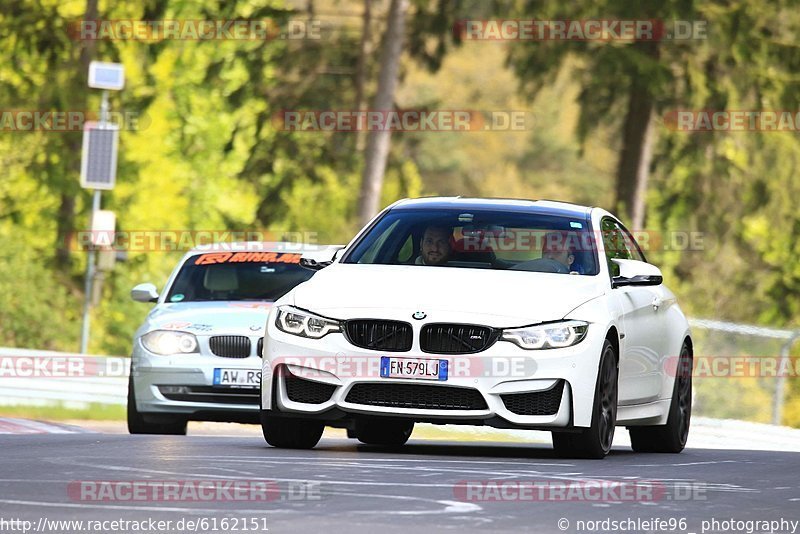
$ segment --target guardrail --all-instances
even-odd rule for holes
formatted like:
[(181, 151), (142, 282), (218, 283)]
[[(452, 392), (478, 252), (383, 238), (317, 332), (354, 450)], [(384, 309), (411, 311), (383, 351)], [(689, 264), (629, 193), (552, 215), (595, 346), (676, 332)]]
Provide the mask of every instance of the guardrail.
[[(65, 403), (125, 405), (127, 400), (127, 379), (129, 372), (129, 358), (114, 356), (93, 356), (84, 354), (9, 348), (0, 348), (0, 405)], [(773, 328), (703, 319), (689, 318), (691, 327), (701, 329), (783, 340), (780, 357), (787, 359), (792, 346), (800, 337), (800, 331)], [(10, 374), (4, 371), (4, 366), (19, 364), (25, 369), (37, 365), (45, 369), (48, 357), (53, 362), (71, 363), (83, 370), (71, 376), (44, 376), (40, 373), (29, 378), (18, 372)], [(773, 425), (781, 424), (786, 386), (785, 376), (778, 376), (773, 395)]]
[[(779, 329), (746, 324), (735, 323), (705, 319), (689, 318), (690, 327), (738, 335), (742, 335), (781, 340), (783, 341), (780, 352), (781, 366), (785, 367), (790, 357), (791, 348), (800, 337), (800, 330)], [(775, 381), (775, 389), (773, 394), (772, 425), (782, 425), (786, 391), (786, 374), (779, 374)]]
[[(127, 381), (130, 359), (126, 357), (104, 356), (93, 356), (84, 354), (9, 348), (0, 348), (0, 405), (35, 405), (60, 404), (76, 407), (91, 404), (125, 405), (127, 397)], [(47, 376), (54, 373), (61, 376)]]

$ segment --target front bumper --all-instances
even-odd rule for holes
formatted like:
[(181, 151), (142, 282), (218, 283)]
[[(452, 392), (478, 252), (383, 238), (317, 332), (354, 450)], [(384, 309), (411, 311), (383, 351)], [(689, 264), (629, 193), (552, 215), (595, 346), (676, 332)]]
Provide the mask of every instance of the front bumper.
[[(410, 352), (392, 353), (362, 349), (351, 345), (341, 333), (329, 334), (318, 341), (283, 333), (270, 320), (265, 339), (265, 359), (263, 363), (261, 408), (286, 416), (320, 418), (334, 425), (337, 420), (368, 416), (402, 417), (419, 421), (455, 424), (482, 424), (508, 428), (551, 429), (590, 426), (598, 366), (605, 333), (590, 326), (587, 336), (578, 344), (568, 348), (531, 351), (522, 349), (510, 342), (498, 341), (481, 353), (463, 355), (439, 355), (424, 353), (415, 345)], [(380, 356), (447, 360), (451, 375), (443, 382), (416, 379), (393, 379), (380, 377)], [(287, 380), (303, 380), (300, 384), (319, 384), (318, 390), (331, 392), (325, 401), (297, 402), (299, 396), (290, 394), (292, 386)], [(459, 401), (447, 402), (414, 401), (415, 396), (426, 399), (437, 398), (439, 393), (460, 398), (475, 398), (471, 406)], [(555, 391), (561, 395), (544, 412), (526, 408), (548, 397), (552, 400)], [(379, 391), (378, 402), (363, 395), (363, 390)], [(424, 389), (405, 387), (413, 385)]]
[[(210, 420), (215, 421), (258, 422), (260, 395), (258, 387), (215, 386), (213, 381), (214, 369), (234, 369), (248, 372), (261, 373), (262, 360), (254, 354), (245, 358), (228, 358), (206, 353), (163, 356), (150, 353), (136, 339), (132, 359), (132, 382), (135, 394), (137, 410), (143, 414), (153, 416), (179, 415), (193, 420)], [(207, 347), (199, 337), (202, 352)], [(253, 338), (255, 344), (258, 338)]]

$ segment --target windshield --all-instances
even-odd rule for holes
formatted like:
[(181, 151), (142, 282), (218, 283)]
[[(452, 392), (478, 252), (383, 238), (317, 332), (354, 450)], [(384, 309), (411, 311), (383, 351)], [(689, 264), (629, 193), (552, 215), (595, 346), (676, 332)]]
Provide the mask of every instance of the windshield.
[(261, 300), (271, 301), (276, 300), (300, 283), (310, 278), (314, 272), (299, 265), (300, 255), (268, 252), (215, 252), (191, 256), (185, 261), (169, 291), (166, 302)]
[(499, 210), (429, 209), (397, 209), (389, 212), (369, 230), (344, 259), (343, 263), (435, 266), (593, 275), (598, 273), (597, 255), (588, 219), (548, 214), (515, 212)]

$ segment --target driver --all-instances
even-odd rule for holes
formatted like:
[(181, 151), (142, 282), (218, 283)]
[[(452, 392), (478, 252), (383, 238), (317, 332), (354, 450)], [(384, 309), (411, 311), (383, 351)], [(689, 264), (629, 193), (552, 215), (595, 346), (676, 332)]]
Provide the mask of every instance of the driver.
[(424, 232), (421, 242), (421, 254), (415, 259), (415, 264), (420, 265), (435, 265), (440, 266), (445, 264), (450, 260), (452, 253), (453, 230), (449, 227), (432, 225), (427, 227)]
[(569, 272), (575, 259), (574, 250), (574, 245), (568, 237), (567, 233), (555, 232), (550, 232), (545, 235), (542, 247), (542, 258), (556, 261), (563, 265)]

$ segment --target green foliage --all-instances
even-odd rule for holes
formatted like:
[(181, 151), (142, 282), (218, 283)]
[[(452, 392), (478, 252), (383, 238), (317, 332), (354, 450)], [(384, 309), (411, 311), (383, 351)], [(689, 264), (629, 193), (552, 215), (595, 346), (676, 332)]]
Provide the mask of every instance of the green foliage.
[(5, 224), (0, 226), (0, 346), (60, 350), (72, 349), (79, 334), (80, 299), (68, 293), (63, 284), (63, 277), (46, 266), (39, 252), (18, 240), (14, 228)]

